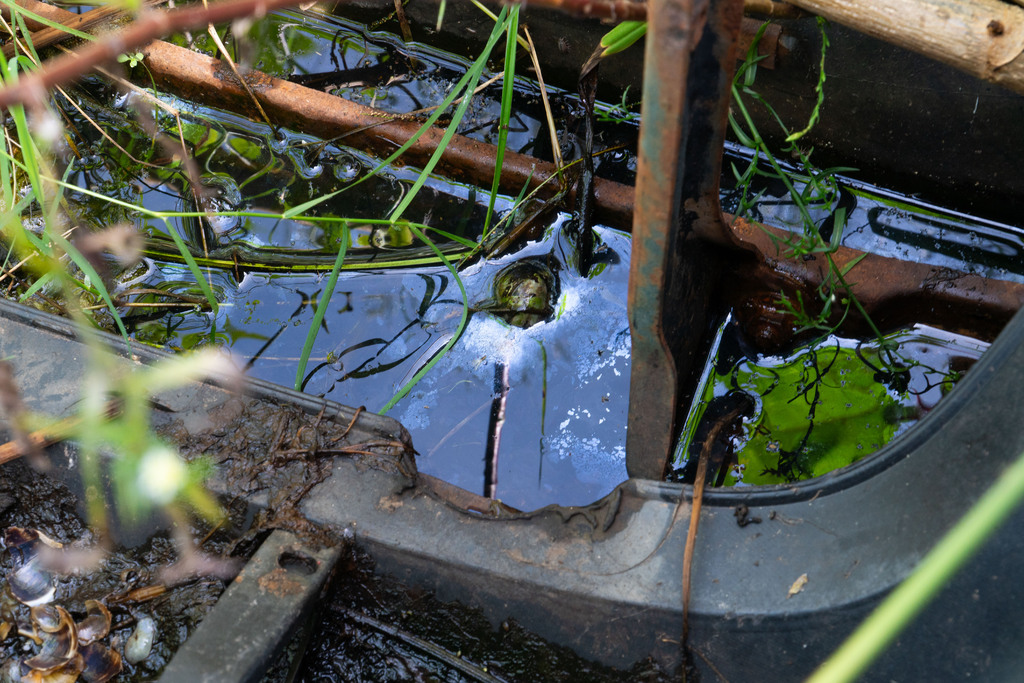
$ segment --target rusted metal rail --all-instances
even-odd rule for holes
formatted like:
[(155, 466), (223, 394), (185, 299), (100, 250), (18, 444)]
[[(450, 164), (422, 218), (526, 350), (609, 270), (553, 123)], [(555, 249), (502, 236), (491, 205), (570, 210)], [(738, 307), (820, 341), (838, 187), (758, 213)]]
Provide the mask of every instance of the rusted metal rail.
[(719, 0), (708, 7), (690, 0), (653, 0), (648, 10), (658, 19), (648, 24), (630, 275), (629, 298), (632, 357), (626, 465), (630, 476), (661, 479), (673, 446), (682, 380), (688, 376), (704, 334), (709, 287), (701, 239), (724, 244), (733, 244), (732, 234), (724, 224), (718, 196), (723, 141), (742, 10), (742, 0)]

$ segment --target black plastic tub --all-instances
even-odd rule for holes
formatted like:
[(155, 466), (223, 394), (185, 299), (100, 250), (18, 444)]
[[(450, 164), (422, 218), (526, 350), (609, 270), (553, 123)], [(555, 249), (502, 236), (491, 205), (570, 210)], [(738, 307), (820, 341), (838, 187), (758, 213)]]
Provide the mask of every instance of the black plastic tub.
[[(1024, 448), (1018, 408), (1024, 404), (1024, 318), (1019, 314), (955, 390), (914, 428), (874, 456), (820, 478), (794, 485), (707, 493), (695, 555), (690, 635), (694, 663), (713, 680), (800, 680), (821, 663), (881, 598), (902, 579)], [(374, 556), (379, 568), (403, 581), (437, 591), (438, 597), (481, 607), (497, 622), (509, 616), (549, 640), (569, 645), (586, 657), (623, 668), (651, 655), (670, 668), (680, 661), (682, 553), (689, 520), (689, 486), (631, 479), (594, 505), (576, 508), (550, 507), (530, 513), (502, 517), (466, 511), (436, 492), (445, 488), (418, 474), (407, 450), (397, 448), (373, 458), (335, 458), (331, 476), (307, 495), (299, 508), (307, 519), (357, 542)], [(1024, 655), (1024, 569), (1019, 561), (1024, 542), (1017, 530), (1024, 517), (1018, 512), (870, 672), (871, 680), (1002, 680), (1018, 668)], [(0, 302), (0, 355), (10, 359), (31, 409), (61, 415), (76, 401), (84, 371), (83, 348), (67, 321), (7, 302)], [(243, 399), (213, 384), (200, 384), (158, 398), (193, 435), (225, 426), (211, 418), (238, 402), (350, 417), (354, 411), (255, 380)], [(262, 641), (247, 612), (221, 615), (245, 603), (224, 598), (208, 619), (220, 625), (183, 649), (168, 668), (168, 680), (190, 680), (201, 671), (211, 680), (227, 680), (210, 662), (237, 663), (223, 653), (238, 652), (237, 642)], [(248, 568), (259, 591), (268, 584), (259, 577), (286, 569), (314, 579), (304, 594), (306, 602), (321, 586), (332, 557), (294, 547), (276, 562)], [(404, 439), (402, 427), (389, 418), (363, 414), (354, 427), (370, 438)], [(280, 644), (305, 613), (292, 602), (282, 615), (268, 641)], [(272, 660), (270, 647), (244, 655), (256, 663), (238, 672), (246, 680)], [(742, 505), (761, 522), (741, 526), (735, 511)], [(808, 576), (803, 590), (792, 596), (789, 588), (802, 575)], [(149, 361), (161, 354), (138, 349), (139, 360)], [(112, 349), (124, 343), (110, 336)]]

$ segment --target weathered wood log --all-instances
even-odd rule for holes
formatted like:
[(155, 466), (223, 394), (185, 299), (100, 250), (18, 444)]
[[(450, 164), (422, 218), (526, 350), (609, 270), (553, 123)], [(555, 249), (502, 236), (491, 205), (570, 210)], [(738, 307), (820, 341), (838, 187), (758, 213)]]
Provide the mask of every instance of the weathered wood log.
[(1024, 8), (997, 0), (790, 0), (791, 4), (835, 22), (950, 65), (985, 80), (1024, 94)]

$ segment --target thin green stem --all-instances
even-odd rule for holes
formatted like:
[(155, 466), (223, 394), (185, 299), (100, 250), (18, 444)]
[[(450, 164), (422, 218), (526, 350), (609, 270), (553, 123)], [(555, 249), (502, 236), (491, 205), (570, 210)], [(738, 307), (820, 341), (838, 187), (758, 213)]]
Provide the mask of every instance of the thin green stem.
[(323, 293), (319, 298), (315, 306), (313, 319), (307, 332), (306, 338), (300, 356), (295, 378), (294, 389), (300, 391), (308, 362), (316, 338), (335, 290), (340, 271), (350, 242), (348, 224), (343, 222), (341, 242), (339, 250)]
[(464, 284), (457, 270), (450, 260), (439, 250), (435, 244), (418, 229), (410, 225), (410, 228), (418, 238), (428, 245), (444, 263), (459, 288), (462, 300), (462, 310), (459, 323), (451, 339), (444, 345), (440, 351), (421, 368), (414, 375), (380, 410), (380, 414), (385, 414), (399, 401), (406, 396), (409, 392), (434, 366), (442, 358), (448, 353), (461, 336), (468, 322), (469, 314), (469, 300)]
[(1024, 454), (1022, 454), (941, 541), (932, 549), (909, 577), (887, 597), (830, 658), (808, 679), (808, 683), (843, 683), (854, 680), (867, 669), (870, 665), (942, 588), (955, 573), (981, 546), (1024, 498)]
[(496, 150), (495, 170), (483, 230), (483, 238), (487, 237), (499, 188), (503, 163), (507, 142), (511, 113), (515, 74), (515, 56), (516, 42), (513, 38), (517, 35), (519, 12), (519, 6), (515, 4), (510, 11), (506, 29), (506, 47), (502, 91), (501, 110), (499, 120), (499, 138)]

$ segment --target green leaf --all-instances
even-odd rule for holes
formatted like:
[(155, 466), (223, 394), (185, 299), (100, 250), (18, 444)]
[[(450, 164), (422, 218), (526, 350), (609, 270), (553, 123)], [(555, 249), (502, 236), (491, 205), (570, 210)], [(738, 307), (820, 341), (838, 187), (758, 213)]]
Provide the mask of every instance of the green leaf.
[(624, 21), (613, 28), (601, 38), (600, 45), (603, 49), (601, 53), (602, 58), (621, 52), (634, 44), (647, 33), (647, 21)]

